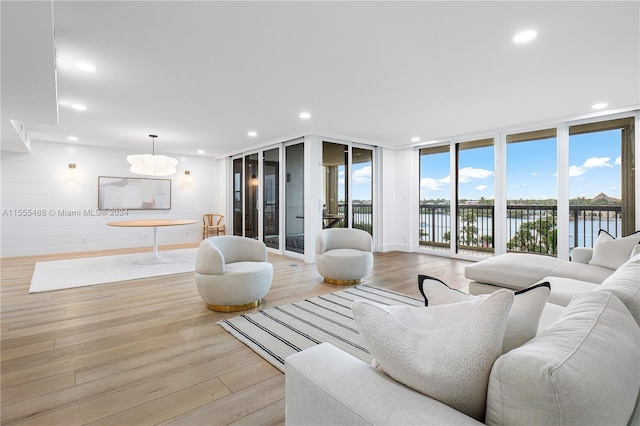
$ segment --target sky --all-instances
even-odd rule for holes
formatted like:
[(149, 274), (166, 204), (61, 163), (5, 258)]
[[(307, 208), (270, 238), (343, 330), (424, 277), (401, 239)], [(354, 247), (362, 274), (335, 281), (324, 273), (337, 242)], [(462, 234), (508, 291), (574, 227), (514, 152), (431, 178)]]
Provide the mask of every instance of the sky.
[[(602, 192), (611, 197), (620, 198), (620, 175), (621, 135), (619, 130), (606, 131), (569, 136), (569, 150), (570, 198), (582, 197), (592, 198)], [(556, 138), (507, 144), (507, 199), (555, 199), (557, 195), (557, 157)], [(474, 200), (494, 198), (494, 173), (493, 146), (460, 151), (459, 180), (459, 198)], [(449, 199), (450, 174), (449, 169), (449, 153), (443, 153), (420, 157), (420, 199)]]
[[(371, 175), (372, 167), (371, 162), (365, 162), (361, 163), (357, 163), (352, 165), (351, 185), (352, 189), (352, 200), (371, 200)], [(344, 199), (345, 170), (344, 166), (339, 166), (338, 176), (339, 178), (338, 194), (340, 199)]]

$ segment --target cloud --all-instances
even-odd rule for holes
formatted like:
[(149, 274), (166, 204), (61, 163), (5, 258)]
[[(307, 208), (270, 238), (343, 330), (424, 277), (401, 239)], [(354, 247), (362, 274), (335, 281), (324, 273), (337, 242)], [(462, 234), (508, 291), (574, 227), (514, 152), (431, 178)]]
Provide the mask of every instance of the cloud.
[(621, 158), (620, 156), (616, 158), (614, 162), (614, 164), (620, 166), (621, 164)]
[(420, 179), (420, 187), (424, 189), (436, 191), (442, 190), (446, 187), (445, 186), (444, 182), (441, 181), (444, 179), (436, 179), (427, 177)]
[(539, 174), (537, 172), (533, 172), (532, 171), (531, 176), (536, 176)]
[[(476, 179), (484, 179), (493, 176), (493, 172), (489, 170), (472, 168), (473, 167), (466, 167), (459, 170), (458, 177), (460, 183), (466, 183)], [(439, 179), (427, 177), (421, 179), (419, 187), (431, 190), (443, 190), (446, 186), (450, 184), (451, 176), (449, 175)], [(475, 189), (482, 190), (486, 188), (486, 185), (481, 185)]]
[(476, 190), (481, 191), (482, 191), (489, 187), (486, 185), (479, 185), (475, 187)]
[(569, 169), (569, 176), (571, 177), (575, 177), (580, 176), (586, 172), (586, 169), (580, 166), (571, 165)]
[(464, 183), (469, 182), (474, 179), (484, 179), (493, 176), (493, 171), (488, 170), (484, 169), (478, 169), (470, 167), (466, 167), (459, 170), (458, 176), (459, 178), (459, 182)]
[(352, 175), (353, 183), (356, 184), (363, 184), (370, 183), (371, 181), (371, 166), (366, 166), (353, 172), (353, 177)]
[(612, 165), (608, 162), (610, 161), (610, 157), (592, 157), (587, 159), (584, 163), (582, 167), (587, 169), (603, 167), (612, 167)]
[[(570, 166), (569, 171), (569, 176), (574, 177), (581, 176), (590, 169), (596, 168), (607, 167), (612, 167), (610, 161), (610, 157), (591, 157), (584, 162), (582, 166), (578, 166), (574, 165)], [(619, 160), (619, 156), (615, 161), (616, 165)]]

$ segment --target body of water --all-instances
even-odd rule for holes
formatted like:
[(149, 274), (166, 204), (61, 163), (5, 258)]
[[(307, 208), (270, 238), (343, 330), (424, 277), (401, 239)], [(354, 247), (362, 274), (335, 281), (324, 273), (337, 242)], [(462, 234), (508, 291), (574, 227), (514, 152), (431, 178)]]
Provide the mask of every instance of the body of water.
[[(616, 238), (620, 238), (622, 226), (621, 219), (594, 218), (594, 220), (586, 220), (580, 219), (577, 224), (577, 239), (575, 239), (575, 224), (573, 220), (569, 221), (569, 240), (570, 247), (579, 246), (588, 247), (592, 247), (597, 238), (600, 229), (604, 229)], [(446, 243), (443, 237), (446, 232), (450, 232), (449, 219), (449, 215), (441, 214), (432, 215), (422, 215), (420, 226), (420, 230), (427, 234), (419, 236), (421, 241), (431, 241), (441, 243)], [(507, 238), (510, 240), (520, 228), (521, 224), (528, 220), (519, 218), (509, 218), (507, 225)], [(492, 221), (488, 218), (481, 218), (478, 226), (479, 230), (478, 235), (492, 235)], [(430, 234), (432, 229), (431, 218), (434, 218), (435, 224), (435, 239)]]

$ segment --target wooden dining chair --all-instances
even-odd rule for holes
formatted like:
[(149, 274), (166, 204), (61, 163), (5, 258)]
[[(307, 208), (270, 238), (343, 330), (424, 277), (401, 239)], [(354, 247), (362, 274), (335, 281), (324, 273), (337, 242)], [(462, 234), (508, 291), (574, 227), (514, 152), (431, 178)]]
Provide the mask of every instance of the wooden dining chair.
[(203, 240), (209, 236), (214, 235), (225, 235), (225, 226), (223, 223), (224, 216), (219, 214), (203, 214)]

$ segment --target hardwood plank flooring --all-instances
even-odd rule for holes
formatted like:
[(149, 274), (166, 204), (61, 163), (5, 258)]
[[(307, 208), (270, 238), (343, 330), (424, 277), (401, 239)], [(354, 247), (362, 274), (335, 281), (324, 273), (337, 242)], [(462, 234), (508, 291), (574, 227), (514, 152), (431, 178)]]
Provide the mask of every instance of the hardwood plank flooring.
[[(0, 376), (1, 392), (0, 425), (138, 425), (155, 424), (178, 425), (227, 425), (284, 425), (284, 375), (217, 325), (218, 321), (238, 314), (215, 313), (207, 309), (196, 289), (193, 273), (189, 273), (32, 294), (27, 293), (36, 262), (52, 260), (140, 252), (149, 249), (129, 249), (0, 259), (1, 274), (0, 295)], [(465, 291), (464, 267), (470, 262), (415, 253), (388, 252), (374, 254), (374, 269), (365, 283), (420, 297), (416, 284), (418, 272), (434, 276)], [(325, 284), (313, 265), (291, 258), (269, 253), (269, 260), (274, 266), (274, 277), (271, 289), (258, 310), (340, 290), (345, 287)], [(166, 250), (191, 246), (166, 246)]]

